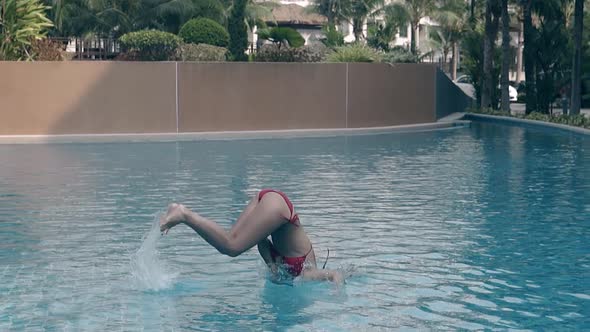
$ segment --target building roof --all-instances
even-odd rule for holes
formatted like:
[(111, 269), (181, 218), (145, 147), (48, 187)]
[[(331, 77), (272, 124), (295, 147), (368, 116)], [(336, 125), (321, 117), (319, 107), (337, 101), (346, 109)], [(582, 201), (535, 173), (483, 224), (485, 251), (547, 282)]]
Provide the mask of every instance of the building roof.
[(320, 26), (328, 22), (324, 16), (311, 12), (310, 8), (306, 8), (295, 4), (287, 4), (283, 5), (273, 4), (271, 10), (273, 17), (264, 18), (267, 23), (282, 25), (303, 25)]

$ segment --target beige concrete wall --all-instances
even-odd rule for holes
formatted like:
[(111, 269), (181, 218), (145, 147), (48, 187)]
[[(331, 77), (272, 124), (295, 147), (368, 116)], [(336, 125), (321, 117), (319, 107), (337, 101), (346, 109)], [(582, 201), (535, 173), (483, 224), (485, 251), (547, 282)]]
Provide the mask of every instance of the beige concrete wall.
[(213, 64), (179, 63), (179, 128), (181, 132), (247, 130), (324, 128), (345, 128), (346, 86), (346, 64), (310, 64), (296, 63), (274, 64), (223, 63)]
[(156, 63), (110, 62), (46, 62), (30, 63), (0, 62), (0, 135), (151, 133), (280, 129), (353, 128), (434, 122), (436, 118), (436, 68), (430, 65), (412, 64), (390, 66), (381, 64), (221, 63), (185, 63), (163, 62)]
[(398, 64), (394, 65), (380, 64), (359, 64), (349, 64), (349, 87), (348, 126), (353, 128), (364, 127), (386, 126), (421, 123), (436, 122), (434, 98), (435, 85), (434, 77), (436, 70), (435, 65)]
[(176, 131), (175, 108), (175, 63), (146, 63), (99, 62), (0, 62), (0, 135), (39, 134), (55, 134), (148, 133)]

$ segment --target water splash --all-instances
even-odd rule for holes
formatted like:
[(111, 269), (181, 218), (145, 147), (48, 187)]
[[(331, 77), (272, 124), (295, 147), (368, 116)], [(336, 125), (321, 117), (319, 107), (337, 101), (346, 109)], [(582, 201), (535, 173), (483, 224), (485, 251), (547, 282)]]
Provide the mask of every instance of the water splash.
[(170, 288), (178, 274), (168, 272), (165, 264), (159, 260), (159, 253), (156, 247), (157, 242), (161, 235), (159, 227), (159, 222), (160, 216), (156, 214), (150, 230), (144, 237), (143, 243), (136, 253), (131, 258), (131, 273), (134, 281), (137, 288), (147, 290), (160, 290)]

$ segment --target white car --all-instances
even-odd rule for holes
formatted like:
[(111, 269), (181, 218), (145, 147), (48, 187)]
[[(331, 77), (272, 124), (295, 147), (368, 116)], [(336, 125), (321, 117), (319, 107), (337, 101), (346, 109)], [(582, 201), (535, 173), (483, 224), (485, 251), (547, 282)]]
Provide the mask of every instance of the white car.
[(512, 102), (516, 102), (518, 98), (518, 93), (516, 88), (510, 85), (508, 86), (509, 92), (509, 100)]
[[(456, 85), (460, 87), (463, 91), (466, 94), (470, 97), (474, 99), (476, 97), (475, 93), (475, 89), (472, 83), (471, 77), (467, 75), (461, 75), (454, 81)], [(516, 88), (510, 85), (508, 86), (509, 92), (509, 100), (512, 102), (516, 102), (518, 98), (518, 93)]]

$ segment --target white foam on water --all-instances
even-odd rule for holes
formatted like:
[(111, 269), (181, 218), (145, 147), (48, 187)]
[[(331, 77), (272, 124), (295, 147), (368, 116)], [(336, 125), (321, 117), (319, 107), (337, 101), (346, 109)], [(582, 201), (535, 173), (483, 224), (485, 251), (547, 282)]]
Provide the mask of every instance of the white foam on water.
[(172, 287), (175, 279), (179, 273), (174, 273), (168, 272), (165, 264), (159, 260), (159, 253), (156, 247), (157, 242), (161, 236), (159, 225), (159, 215), (156, 216), (149, 232), (144, 237), (143, 243), (136, 253), (131, 256), (131, 273), (136, 287), (145, 290), (160, 290)]

